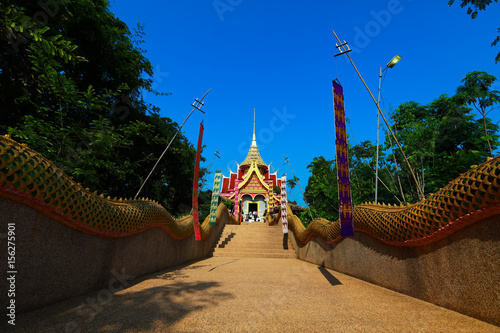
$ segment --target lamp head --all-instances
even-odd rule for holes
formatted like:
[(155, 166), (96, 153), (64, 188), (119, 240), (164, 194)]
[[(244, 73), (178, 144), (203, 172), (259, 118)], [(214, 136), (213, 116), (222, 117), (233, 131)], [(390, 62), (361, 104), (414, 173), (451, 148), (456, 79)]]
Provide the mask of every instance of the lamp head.
[(392, 68), (401, 60), (401, 56), (397, 55), (396, 56), (392, 58), (390, 62), (388, 63), (386, 67), (391, 68)]

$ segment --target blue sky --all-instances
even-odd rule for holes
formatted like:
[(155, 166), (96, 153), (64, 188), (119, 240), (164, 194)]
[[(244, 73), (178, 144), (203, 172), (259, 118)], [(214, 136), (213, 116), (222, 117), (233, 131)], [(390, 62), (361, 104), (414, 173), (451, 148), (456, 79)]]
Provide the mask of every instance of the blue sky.
[[(254, 107), (256, 111), (257, 141), (263, 160), (291, 178), (291, 170), (283, 163), (283, 153), (288, 157), (304, 189), (310, 175), (307, 166), (316, 156), (335, 159), (335, 139), (331, 80), (338, 78), (344, 87), (346, 116), (352, 120), (348, 132), (351, 141), (376, 140), (376, 107), (346, 56), (334, 57), (338, 52), (332, 30), (353, 49), (351, 56), (376, 98), (379, 72), (396, 53), (402, 57), (401, 62), (387, 72), (382, 87), (382, 95), (386, 113), (411, 99), (425, 105), (443, 94), (452, 95), (467, 73), (476, 70), (485, 71), (500, 78), (500, 64), (495, 64), (494, 59), (500, 47), (490, 47), (500, 25), (500, 3), (493, 3), (474, 20), (457, 4), (449, 8), (447, 0), (330, 1), (262, 0), (170, 1), (148, 0), (143, 1), (122, 0), (112, 3), (111, 11), (131, 28), (139, 22), (145, 25), (145, 42), (142, 46), (155, 69), (154, 83), (157, 90), (173, 94), (167, 97), (145, 96), (147, 101), (161, 108), (161, 113), (181, 124), (192, 109), (191, 104), (211, 88), (204, 107), (205, 115), (195, 112), (183, 128), (184, 135), (196, 146), (200, 121), (204, 119), (205, 168), (209, 165), (217, 149), (222, 159), (216, 159), (210, 171), (220, 168), (225, 175), (246, 157), (251, 141)], [(302, 203), (300, 192), (296, 188), (290, 198)], [(496, 121), (500, 120), (500, 113), (497, 109), (491, 116)], [(213, 175), (208, 178), (209, 188), (213, 180)], [(494, 88), (500, 90), (498, 81)]]

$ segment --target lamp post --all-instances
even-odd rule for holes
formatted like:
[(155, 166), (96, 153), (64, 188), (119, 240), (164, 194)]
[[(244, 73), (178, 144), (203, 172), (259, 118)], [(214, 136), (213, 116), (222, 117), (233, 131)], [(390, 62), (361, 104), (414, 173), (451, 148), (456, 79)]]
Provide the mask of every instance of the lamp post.
[[(381, 81), (382, 83), (382, 73), (388, 68), (392, 68), (401, 60), (401, 56), (397, 55), (396, 56), (392, 58), (390, 62), (385, 66), (385, 68), (380, 67), (378, 94), (377, 105), (380, 110)], [(375, 204), (377, 204), (378, 200), (378, 168), (379, 162), (378, 164), (379, 158), (379, 112), (377, 112), (377, 137), (376, 160), (376, 170), (375, 175), (376, 173), (375, 186)]]

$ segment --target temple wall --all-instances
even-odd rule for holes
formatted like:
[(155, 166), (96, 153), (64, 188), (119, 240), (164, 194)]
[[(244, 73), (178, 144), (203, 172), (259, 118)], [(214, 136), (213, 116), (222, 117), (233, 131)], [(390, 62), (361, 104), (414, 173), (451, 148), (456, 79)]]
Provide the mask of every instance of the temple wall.
[(500, 216), (497, 215), (469, 226), (440, 241), (426, 246), (414, 247), (405, 247), (389, 246), (362, 232), (356, 232), (354, 237), (344, 239), (336, 244), (330, 245), (318, 238), (314, 238), (304, 246), (298, 246), (292, 232), (290, 238), (297, 252), (298, 258), (366, 281), (464, 314), (500, 326)]
[(265, 213), (267, 209), (267, 205), (266, 200), (264, 195), (257, 195), (255, 199), (256, 199), (255, 201), (259, 202), (259, 211), (258, 213), (260, 218), (264, 217)]
[(248, 202), (252, 202), (252, 200), (251, 195), (247, 194), (243, 194), (241, 197), (241, 202), (242, 210), (243, 214), (248, 214), (248, 208), (247, 210)]
[(133, 236), (122, 238), (104, 238), (86, 234), (68, 227), (47, 217), (33, 209), (4, 198), (0, 197), (0, 288), (2, 295), (0, 303), (4, 317), (8, 300), (5, 294), (9, 287), (7, 279), (7, 247), (6, 236), (8, 223), (15, 222), (16, 277), (15, 290), (16, 312), (23, 312), (31, 310), (93, 291), (102, 290), (102, 295), (122, 289), (134, 278), (207, 256), (219, 238), (225, 224), (230, 223), (226, 213), (214, 228), (208, 239), (199, 242), (195, 241), (194, 234), (185, 240), (173, 240), (166, 232), (159, 228), (152, 228)]

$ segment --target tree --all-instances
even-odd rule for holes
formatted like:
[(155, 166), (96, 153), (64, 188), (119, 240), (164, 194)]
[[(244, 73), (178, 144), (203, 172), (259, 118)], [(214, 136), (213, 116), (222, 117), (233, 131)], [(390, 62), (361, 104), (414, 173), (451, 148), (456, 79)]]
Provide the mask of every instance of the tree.
[(279, 195), (280, 193), (281, 195), (281, 188), (278, 186), (273, 186), (273, 191), (274, 193)]
[[(179, 126), (168, 117), (161, 116), (158, 108), (145, 102), (142, 97), (143, 91), (152, 91), (153, 67), (140, 47), (143, 31), (139, 25), (132, 34), (127, 25), (110, 13), (108, 0), (78, 0), (49, 2), (20, 0), (6, 0), (0, 8), (0, 101), (3, 107), (0, 116), (0, 134), (11, 133), (15, 139), (27, 144), (33, 149), (41, 153), (84, 186), (111, 196), (133, 197)], [(187, 138), (180, 133), (140, 195), (159, 201), (172, 213), (177, 214), (183, 205), (190, 205), (192, 190), (195, 150)], [(203, 179), (204, 168), (199, 172)]]
[[(472, 165), (481, 163), (489, 154), (488, 144), (481, 133), (483, 120), (476, 120), (471, 112), (473, 110), (465, 105), (463, 97), (459, 95), (451, 97), (443, 95), (428, 105), (420, 105), (415, 102), (404, 103), (396, 109), (391, 117), (393, 124), (392, 128), (401, 144), (406, 155), (415, 172), (421, 188), (427, 193), (433, 193), (464, 172), (470, 169)], [(412, 202), (420, 201), (409, 174), (405, 168), (399, 172), (402, 174), (403, 188), (407, 189), (406, 193), (407, 201)], [(395, 150), (395, 144), (388, 138), (386, 142), (386, 149), (394, 149), (398, 165), (403, 163), (401, 155)], [(490, 119), (486, 118), (484, 120), (491, 133), (497, 133), (498, 125), (492, 123)], [(496, 149), (498, 145), (498, 135), (490, 134), (490, 142), (492, 149)]]
[[(305, 200), (311, 210), (313, 216), (324, 218), (331, 221), (337, 220), (339, 216), (338, 211), (338, 190), (337, 175), (334, 170), (335, 162), (336, 161), (328, 160), (322, 156), (318, 157), (315, 157), (307, 167), (312, 173), (304, 192)], [(305, 213), (300, 217), (310, 219), (309, 214)]]
[(211, 201), (212, 191), (210, 190), (206, 190), (204, 191), (200, 191), (198, 199), (199, 203), (199, 207), (198, 205), (200, 211), (199, 218), (200, 223), (204, 221), (206, 217), (210, 215), (211, 205)]
[(292, 178), (287, 180), (287, 184), (290, 188), (290, 194), (291, 196), (293, 190), (297, 185), (298, 180), (299, 182), (299, 178), (295, 176)]
[[(376, 147), (371, 141), (367, 140), (349, 148), (349, 155), (350, 173), (352, 200), (353, 205), (374, 201), (375, 185), (376, 151)], [(404, 195), (402, 200), (398, 198), (398, 193), (396, 184), (396, 180), (393, 176), (394, 172), (391, 165), (386, 162), (385, 151), (380, 151), (379, 166), (379, 174), (378, 201), (386, 203), (400, 203), (404, 201)]]
[[(392, 129), (401, 145), (415, 174), (420, 189), (425, 193), (426, 177), (426, 166), (427, 160), (431, 158), (435, 152), (435, 141), (438, 131), (438, 123), (434, 115), (430, 112), (428, 106), (423, 106), (413, 101), (402, 104), (395, 110), (391, 117), (393, 124)], [(418, 201), (422, 199), (418, 194), (415, 184), (410, 180), (411, 174), (407, 167), (398, 169), (406, 189), (404, 200), (414, 202)], [(403, 162), (402, 156), (389, 135), (386, 135), (386, 148), (393, 151), (398, 165)]]
[[(487, 9), (485, 8), (493, 2), (498, 2), (498, 0), (461, 0), (461, 5), (460, 3), (461, 8), (464, 8), (465, 6), (470, 5), (467, 10), (467, 14), (470, 15), (472, 19), (475, 19), (478, 15), (479, 11)], [(491, 45), (491, 46), (495, 46), (500, 40), (500, 36), (499, 34), (494, 40)], [(499, 52), (495, 59), (497, 63), (498, 62), (500, 61), (500, 52)], [(454, 4), (455, 0), (449, 0), (448, 3), (449, 7), (450, 6)], [(498, 28), (498, 32), (500, 33), (500, 28)]]
[(492, 85), (496, 80), (496, 77), (485, 72), (475, 71), (474, 72), (468, 73), (462, 81), (463, 84), (457, 88), (457, 93), (467, 104), (472, 105), (481, 114), (483, 121), (484, 134), (483, 138), (487, 141), (491, 156), (493, 154), (492, 148), (490, 143), (491, 137), (488, 132), (486, 118), (488, 114), (495, 108), (495, 104), (500, 103), (500, 92), (491, 89)]

